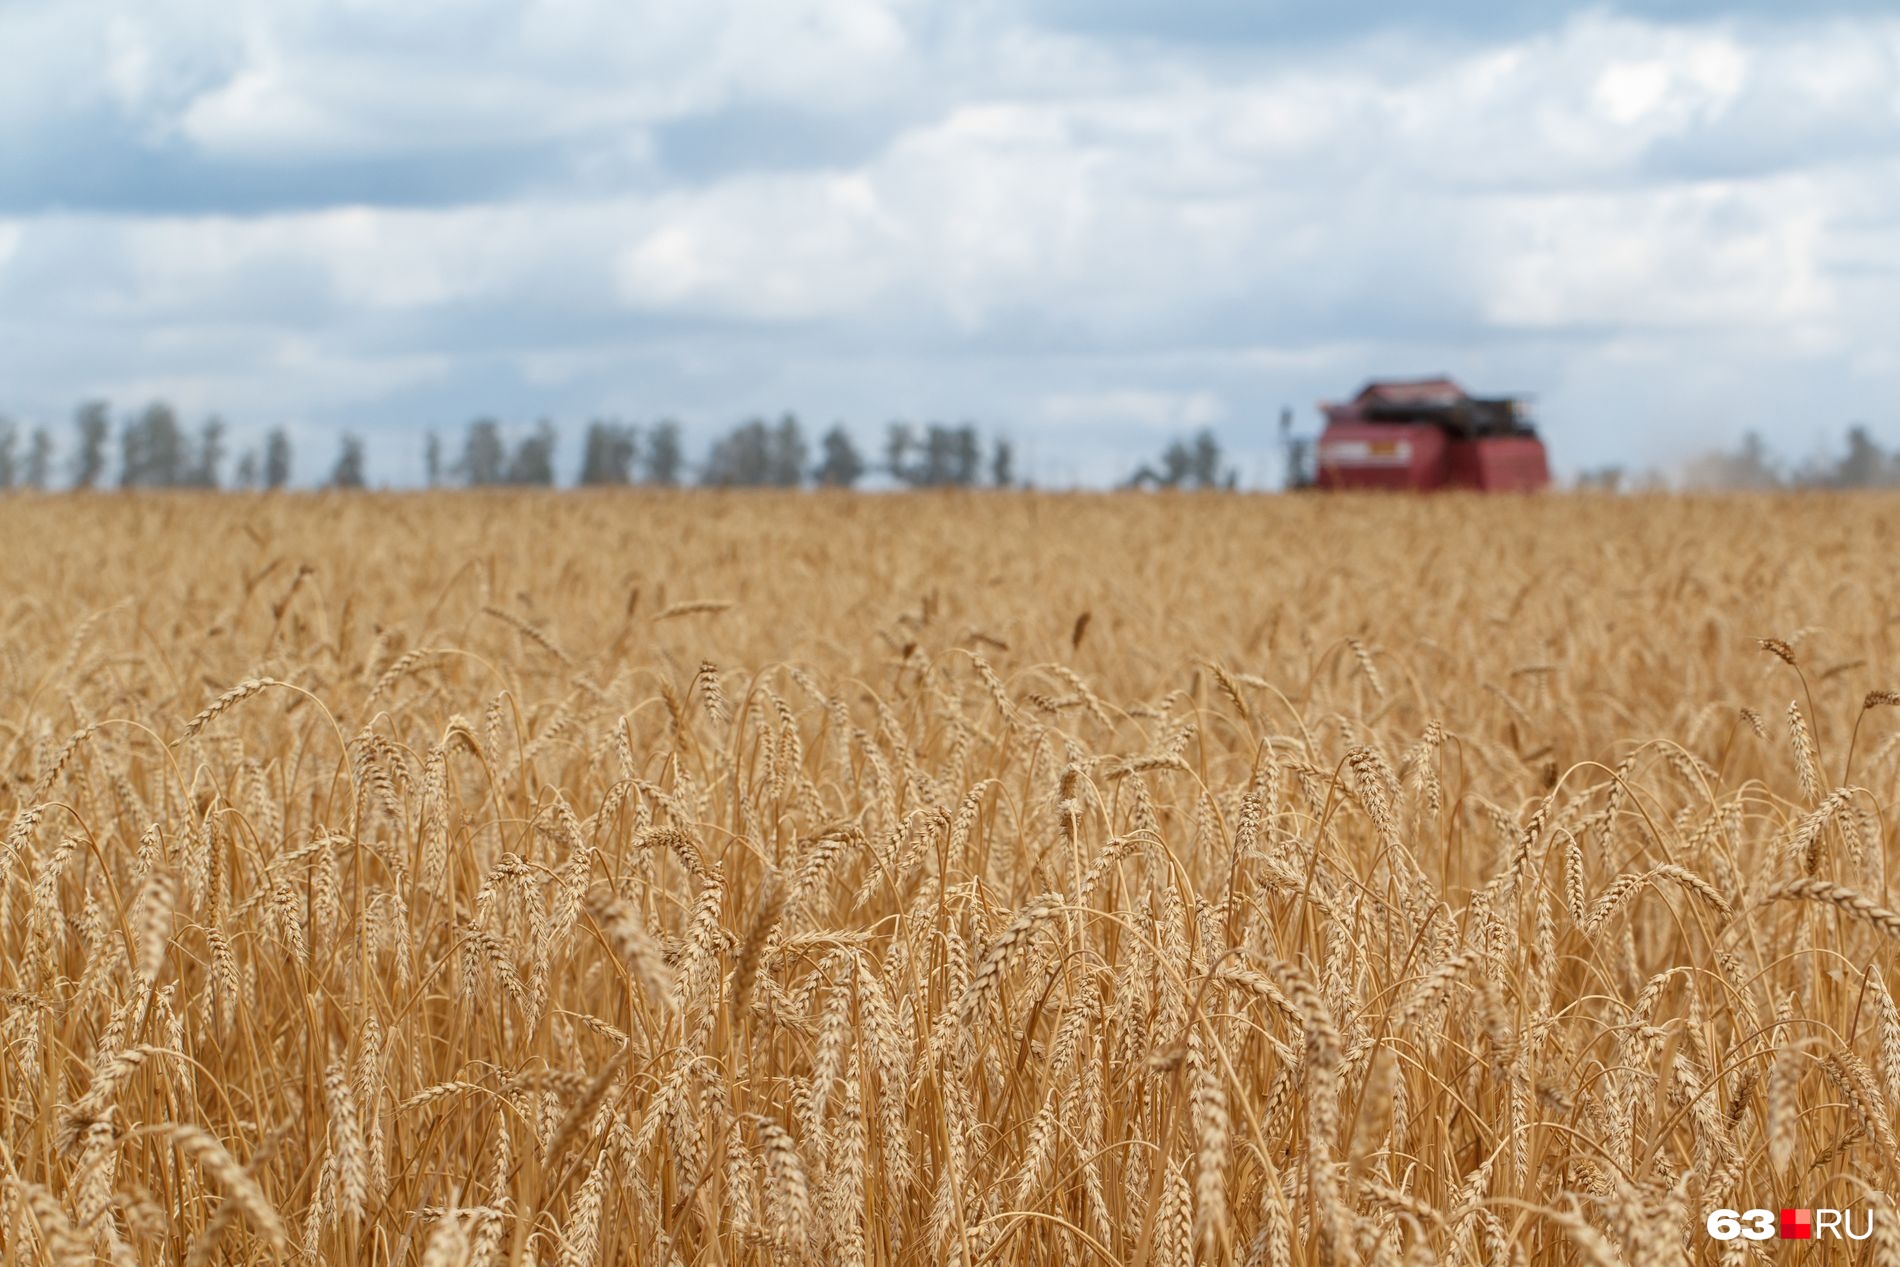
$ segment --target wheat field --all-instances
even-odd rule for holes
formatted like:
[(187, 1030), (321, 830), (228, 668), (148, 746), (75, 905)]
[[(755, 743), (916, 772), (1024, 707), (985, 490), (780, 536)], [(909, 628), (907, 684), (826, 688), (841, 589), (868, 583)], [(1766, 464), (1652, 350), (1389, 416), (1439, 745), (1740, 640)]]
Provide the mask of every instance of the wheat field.
[[(1900, 723), (1900, 613), (1877, 569), (1900, 527), (1900, 502), (1871, 498), (1709, 499), (454, 494), (356, 497), (83, 497), (0, 501), (0, 949), (0, 1248), (8, 1262), (435, 1264), (1597, 1264), (1900, 1261), (1889, 1193), (1900, 1190), (1899, 900), (1888, 877)], [(1867, 1243), (1714, 1241), (1709, 1211), (1792, 1205), (1880, 1211)]]

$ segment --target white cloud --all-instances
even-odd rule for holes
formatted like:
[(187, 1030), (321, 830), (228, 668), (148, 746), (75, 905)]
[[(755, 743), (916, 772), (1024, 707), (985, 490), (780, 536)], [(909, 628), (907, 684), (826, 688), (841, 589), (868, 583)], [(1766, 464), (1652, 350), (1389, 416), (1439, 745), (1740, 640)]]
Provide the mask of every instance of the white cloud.
[(24, 4), (0, 12), (0, 44), (56, 55), (16, 62), (14, 94), (0, 88), (0, 118), (30, 119), (33, 106), (92, 90), (144, 135), (174, 137), (203, 155), (257, 162), (340, 159), (423, 152), (439, 147), (575, 141), (602, 144), (622, 133), (740, 101), (785, 102), (822, 113), (878, 109), (920, 71), (906, 5), (868, 0), (717, 0), (691, 5), (568, 3), (522, 5), (466, 0), (392, 6), (288, 0), (265, 7), (162, 0), (127, 13), (106, 0), (71, 0), (64, 4)]
[(356, 120), (299, 91), (280, 67), (251, 64), (221, 85), (191, 101), (177, 121), (178, 131), (205, 150), (251, 158), (281, 158), (290, 156), (358, 152), (375, 145), (384, 137), (368, 125), (369, 119)]
[(1216, 394), (1206, 391), (1171, 393), (1134, 388), (1094, 392), (1053, 394), (1042, 400), (1040, 414), (1048, 422), (1068, 428), (1107, 424), (1132, 424), (1155, 431), (1183, 431), (1208, 427), (1223, 420), (1228, 410)]
[[(434, 354), (340, 355), (337, 349), (296, 337), (250, 337), (193, 332), (164, 336), (151, 367), (136, 367), (96, 382), (94, 393), (130, 406), (154, 399), (167, 399), (188, 415), (219, 413), (236, 421), (243, 435), (266, 424), (359, 405), (362, 401), (440, 380), (455, 369), (451, 358)], [(245, 356), (248, 372), (233, 375), (227, 366), (234, 353)]]
[(861, 176), (840, 177), (817, 173), (793, 177), (745, 178), (693, 193), (619, 203), (629, 244), (616, 252), (614, 271), (620, 298), (635, 309), (775, 322), (823, 319), (865, 312), (902, 267), (893, 250), (898, 229), (880, 199), (875, 183)]
[(1685, 189), (1633, 190), (1614, 196), (1562, 194), (1494, 201), (1484, 209), (1495, 249), (1486, 268), (1486, 315), (1499, 325), (1537, 328), (1578, 326), (1717, 330), (1734, 327), (1791, 330), (1801, 323), (1841, 317), (1831, 285), (1823, 275), (1817, 248), (1825, 233), (1828, 181), (1786, 176), (1758, 186), (1721, 183)]

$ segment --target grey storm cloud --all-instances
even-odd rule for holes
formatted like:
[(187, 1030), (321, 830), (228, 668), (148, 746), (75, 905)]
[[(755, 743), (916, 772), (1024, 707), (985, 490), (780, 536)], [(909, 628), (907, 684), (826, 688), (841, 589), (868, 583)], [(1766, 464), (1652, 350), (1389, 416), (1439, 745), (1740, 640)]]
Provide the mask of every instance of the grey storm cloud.
[(1297, 4), (726, 0), (708, 5), (435, 3), (373, 7), (295, 0), (261, 9), (181, 1), (15, 0), (0, 7), (0, 42), (20, 55), (0, 90), (0, 353), (11, 370), (0, 410), (52, 420), (86, 395), (224, 411), (239, 434), (276, 422), (364, 431), (389, 478), (415, 473), (422, 427), (454, 428), (470, 417), (680, 416), (698, 438), (742, 415), (791, 408), (872, 434), (887, 418), (972, 418), (1012, 433), (1045, 478), (1106, 481), (1185, 428), (1212, 426), (1252, 467), (1270, 473), (1275, 417), (1375, 375), (1451, 371), (1484, 388), (1534, 393), (1560, 466), (1665, 462), (1751, 426), (1805, 445), (1816, 419), (1872, 421), (1900, 394), (1900, 359), (1887, 350), (1900, 248), (1900, 19), (1873, 3)]

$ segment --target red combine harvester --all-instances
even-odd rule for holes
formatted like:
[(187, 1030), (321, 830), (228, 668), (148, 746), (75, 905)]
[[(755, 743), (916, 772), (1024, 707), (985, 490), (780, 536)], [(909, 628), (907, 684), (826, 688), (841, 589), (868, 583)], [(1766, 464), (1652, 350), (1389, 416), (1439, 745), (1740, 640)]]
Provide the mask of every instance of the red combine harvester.
[(1374, 380), (1347, 404), (1321, 403), (1326, 425), (1318, 441), (1313, 484), (1322, 489), (1473, 489), (1487, 491), (1534, 491), (1548, 487), (1549, 474), (1545, 449), (1517, 398), (1474, 398), (1449, 377), (1417, 380)]

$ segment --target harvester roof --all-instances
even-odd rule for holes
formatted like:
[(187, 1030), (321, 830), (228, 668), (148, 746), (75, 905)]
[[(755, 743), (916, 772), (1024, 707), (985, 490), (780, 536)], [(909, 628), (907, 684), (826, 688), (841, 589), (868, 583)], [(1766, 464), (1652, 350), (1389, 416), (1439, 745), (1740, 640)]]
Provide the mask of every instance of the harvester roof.
[(1512, 397), (1475, 398), (1447, 375), (1429, 378), (1372, 380), (1346, 404), (1322, 404), (1322, 409), (1330, 421), (1401, 424), (1429, 423), (1461, 436), (1512, 435), (1535, 435), (1520, 399)]

